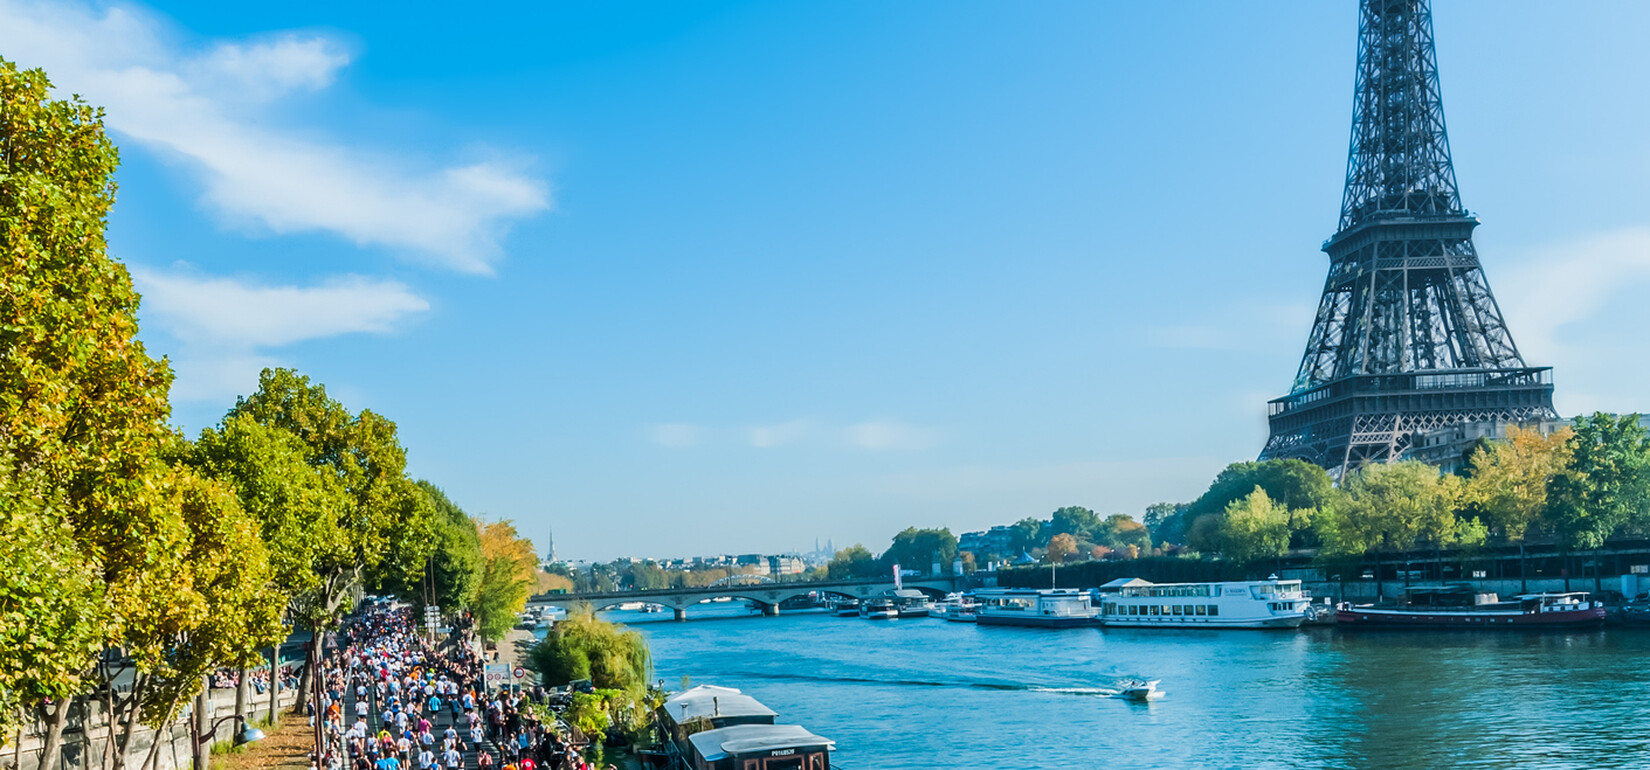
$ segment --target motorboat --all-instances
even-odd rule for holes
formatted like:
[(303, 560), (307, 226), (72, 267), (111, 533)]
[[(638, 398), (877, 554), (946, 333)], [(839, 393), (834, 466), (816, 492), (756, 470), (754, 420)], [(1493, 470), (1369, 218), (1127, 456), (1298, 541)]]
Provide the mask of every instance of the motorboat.
[(1150, 702), (1164, 697), (1166, 693), (1156, 688), (1161, 680), (1125, 680), (1119, 683), (1119, 690), (1118, 697), (1137, 702)]

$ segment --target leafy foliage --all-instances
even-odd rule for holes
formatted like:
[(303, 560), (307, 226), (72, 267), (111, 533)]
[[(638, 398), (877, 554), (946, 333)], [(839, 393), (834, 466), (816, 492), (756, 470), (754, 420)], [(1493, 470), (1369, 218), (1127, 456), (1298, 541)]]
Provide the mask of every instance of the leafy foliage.
[(834, 580), (875, 577), (882, 574), (882, 566), (865, 546), (857, 543), (852, 546), (838, 550), (828, 565), (828, 578)]
[(589, 608), (581, 608), (555, 624), (548, 635), (531, 652), (529, 663), (548, 685), (557, 686), (584, 679), (589, 679), (596, 688), (620, 691), (639, 697), (644, 694), (651, 674), (651, 660), (646, 641), (639, 632), (598, 619)]
[(1552, 477), (1548, 489), (1548, 515), (1563, 544), (1572, 548), (1596, 548), (1618, 529), (1636, 522), (1642, 529), (1650, 510), (1650, 442), (1636, 415), (1618, 417), (1597, 413), (1589, 417), (1576, 418), (1573, 434), (1567, 443), (1572, 458), (1569, 469)]
[(511, 522), (503, 521), (488, 523), (476, 519), (474, 525), (479, 534), (480, 569), (475, 606), (479, 634), (486, 640), (499, 640), (514, 625), (530, 591), (536, 587), (537, 561), (530, 541), (519, 536)]

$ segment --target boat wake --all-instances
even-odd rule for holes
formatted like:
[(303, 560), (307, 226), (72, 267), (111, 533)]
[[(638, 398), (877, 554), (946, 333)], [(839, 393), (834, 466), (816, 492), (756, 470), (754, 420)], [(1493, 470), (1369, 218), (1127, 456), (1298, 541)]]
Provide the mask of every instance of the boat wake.
[(801, 681), (892, 686), (944, 688), (1034, 692), (1062, 695), (1097, 697), (1114, 697), (1122, 691), (1112, 688), (1047, 686), (1022, 683), (977, 681), (950, 681), (820, 676), (816, 675), (762, 672), (738, 672), (738, 676), (776, 680)]

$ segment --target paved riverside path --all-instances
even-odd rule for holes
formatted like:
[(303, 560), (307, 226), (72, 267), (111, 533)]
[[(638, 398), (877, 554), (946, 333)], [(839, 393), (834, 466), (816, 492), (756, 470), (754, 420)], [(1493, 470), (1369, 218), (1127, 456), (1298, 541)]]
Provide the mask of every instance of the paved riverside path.
[[(460, 741), (465, 747), (462, 753), (464, 769), (475, 770), (479, 767), (478, 751), (485, 748), (492, 756), (494, 769), (503, 765), (501, 747), (492, 740), (491, 731), (483, 715), (483, 741), (479, 744), (472, 744), (469, 739), (469, 724), (462, 710), (455, 716), (447, 699), (443, 698), (442, 708), (435, 714), (428, 713), (428, 696), (420, 696), (426, 712), (423, 716), (431, 722), (431, 733), (435, 738), (431, 750), (439, 767), (445, 767), (442, 757), (443, 732), (450, 726), (458, 733)], [(376, 682), (365, 687), (368, 708), (366, 718), (369, 740), (375, 740), (380, 730), (386, 730), (399, 739), (400, 729), (394, 724), (383, 723), (382, 714), (385, 704), (377, 696)], [(344, 709), (349, 718), (345, 725), (353, 724), (357, 700), (356, 689), (352, 682), (346, 689)], [(412, 747), (402, 764), (403, 770), (418, 770), (417, 756), (422, 747), (415, 732)], [(404, 710), (410, 701), (403, 692), (401, 698)], [(416, 725), (417, 719), (410, 717), (409, 724)], [(477, 701), (477, 707), (483, 706), (486, 701)], [(477, 714), (484, 713), (478, 708)]]

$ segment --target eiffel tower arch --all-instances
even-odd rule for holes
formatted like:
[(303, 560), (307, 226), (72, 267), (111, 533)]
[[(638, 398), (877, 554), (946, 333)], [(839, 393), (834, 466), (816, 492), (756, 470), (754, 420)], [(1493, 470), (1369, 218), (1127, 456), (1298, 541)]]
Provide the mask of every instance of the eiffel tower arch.
[(1551, 368), (1528, 366), (1517, 349), (1482, 269), (1472, 238), (1478, 219), (1461, 204), (1447, 137), (1436, 62), (1430, 0), (1362, 0), (1354, 113), (1339, 230), (1323, 244), (1330, 268), (1299, 370), (1289, 394), (1269, 402), (1270, 436), (1260, 459), (1299, 458), (1322, 465), (1337, 477), (1365, 463), (1400, 459), (1420, 434), (1470, 423), (1518, 423), (1553, 419)]

